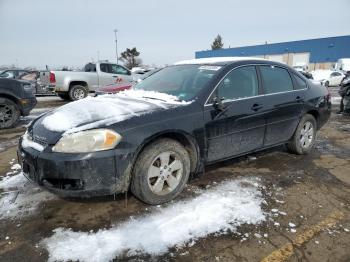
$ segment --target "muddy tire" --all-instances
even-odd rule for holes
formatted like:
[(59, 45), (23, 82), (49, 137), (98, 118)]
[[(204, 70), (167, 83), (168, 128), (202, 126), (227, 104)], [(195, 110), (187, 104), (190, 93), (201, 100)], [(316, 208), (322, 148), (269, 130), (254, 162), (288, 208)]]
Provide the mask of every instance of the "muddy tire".
[(170, 139), (160, 139), (146, 147), (137, 158), (132, 174), (131, 189), (132, 193), (139, 199), (144, 202), (153, 205), (161, 204), (170, 201), (180, 194), (188, 180), (190, 172), (190, 158), (188, 153), (184, 147), (177, 141)]
[(308, 154), (311, 150), (314, 144), (316, 136), (317, 128), (317, 124), (315, 119), (312, 115), (308, 114), (307, 114), (302, 117), (302, 118), (299, 123), (297, 128), (291, 140), (287, 145), (288, 148), (291, 153), (299, 154), (300, 155), (304, 154)]
[(82, 99), (88, 96), (88, 92), (87, 88), (81, 85), (75, 85), (71, 87), (68, 94), (71, 101), (74, 101)]
[(17, 104), (13, 101), (9, 99), (5, 98), (0, 98), (0, 129), (9, 128), (13, 126), (18, 120), (20, 116), (20, 110)]

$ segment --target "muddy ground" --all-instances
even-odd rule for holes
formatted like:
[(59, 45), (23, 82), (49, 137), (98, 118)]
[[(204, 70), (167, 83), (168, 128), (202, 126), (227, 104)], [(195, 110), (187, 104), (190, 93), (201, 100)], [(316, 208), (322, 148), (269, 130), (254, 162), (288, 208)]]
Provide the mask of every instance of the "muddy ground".
[[(242, 176), (260, 177), (264, 186), (263, 193), (266, 204), (264, 208), (270, 215), (267, 221), (257, 226), (247, 225), (241, 226), (238, 231), (217, 236), (210, 235), (182, 248), (171, 248), (168, 253), (159, 257), (144, 256), (119, 258), (120, 260), (145, 261), (317, 261), (350, 261), (350, 119), (333, 113), (329, 122), (319, 133), (316, 145), (312, 153), (306, 156), (290, 155), (283, 146), (249, 156), (224, 162), (207, 168), (205, 175), (192, 179), (180, 199), (191, 198), (194, 191), (198, 189), (205, 189), (220, 181)], [(126, 202), (124, 194), (115, 200), (111, 197), (79, 200), (75, 199), (55, 199), (42, 202), (36, 211), (29, 215), (12, 218), (2, 218), (0, 222), (0, 261), (48, 261), (48, 252), (37, 244), (44, 238), (52, 235), (52, 230), (60, 227), (71, 228), (76, 231), (86, 231), (107, 228), (132, 216), (142, 215), (150, 208), (129, 194)], [(16, 157), (16, 145), (19, 137), (25, 130), (24, 126), (34, 117), (51, 108), (63, 104), (58, 98), (42, 98), (31, 116), (21, 120), (16, 128), (0, 131), (0, 177), (12, 170), (10, 162)], [(292, 222), (296, 226), (292, 228), (288, 224)]]

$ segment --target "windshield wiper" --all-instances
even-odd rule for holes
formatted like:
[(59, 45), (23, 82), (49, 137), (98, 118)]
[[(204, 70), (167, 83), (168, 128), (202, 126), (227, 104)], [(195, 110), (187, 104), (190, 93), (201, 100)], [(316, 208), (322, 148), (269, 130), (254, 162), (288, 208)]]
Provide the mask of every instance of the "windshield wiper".
[(163, 101), (164, 102), (168, 102), (166, 100), (158, 98), (152, 97), (142, 96), (142, 98), (146, 98), (151, 99)]

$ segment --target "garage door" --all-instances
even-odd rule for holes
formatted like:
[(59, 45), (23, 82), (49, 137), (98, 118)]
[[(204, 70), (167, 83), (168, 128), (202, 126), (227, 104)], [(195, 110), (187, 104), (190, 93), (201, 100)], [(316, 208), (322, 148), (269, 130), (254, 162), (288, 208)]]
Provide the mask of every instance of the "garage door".
[(284, 63), (283, 59), (283, 55), (282, 54), (280, 55), (269, 55), (268, 58), (269, 60), (277, 62)]
[(299, 66), (297, 65), (301, 66), (308, 65), (309, 63), (309, 61), (310, 53), (295, 53), (292, 55), (293, 66)]

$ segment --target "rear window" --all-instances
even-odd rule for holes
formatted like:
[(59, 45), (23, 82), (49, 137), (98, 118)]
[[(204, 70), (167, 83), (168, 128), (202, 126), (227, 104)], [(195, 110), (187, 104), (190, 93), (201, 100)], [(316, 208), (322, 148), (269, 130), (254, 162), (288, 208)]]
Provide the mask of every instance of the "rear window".
[(287, 70), (283, 68), (274, 66), (260, 66), (260, 70), (265, 94), (270, 94), (282, 92), (292, 91), (293, 89), (293, 85), (292, 80)]

